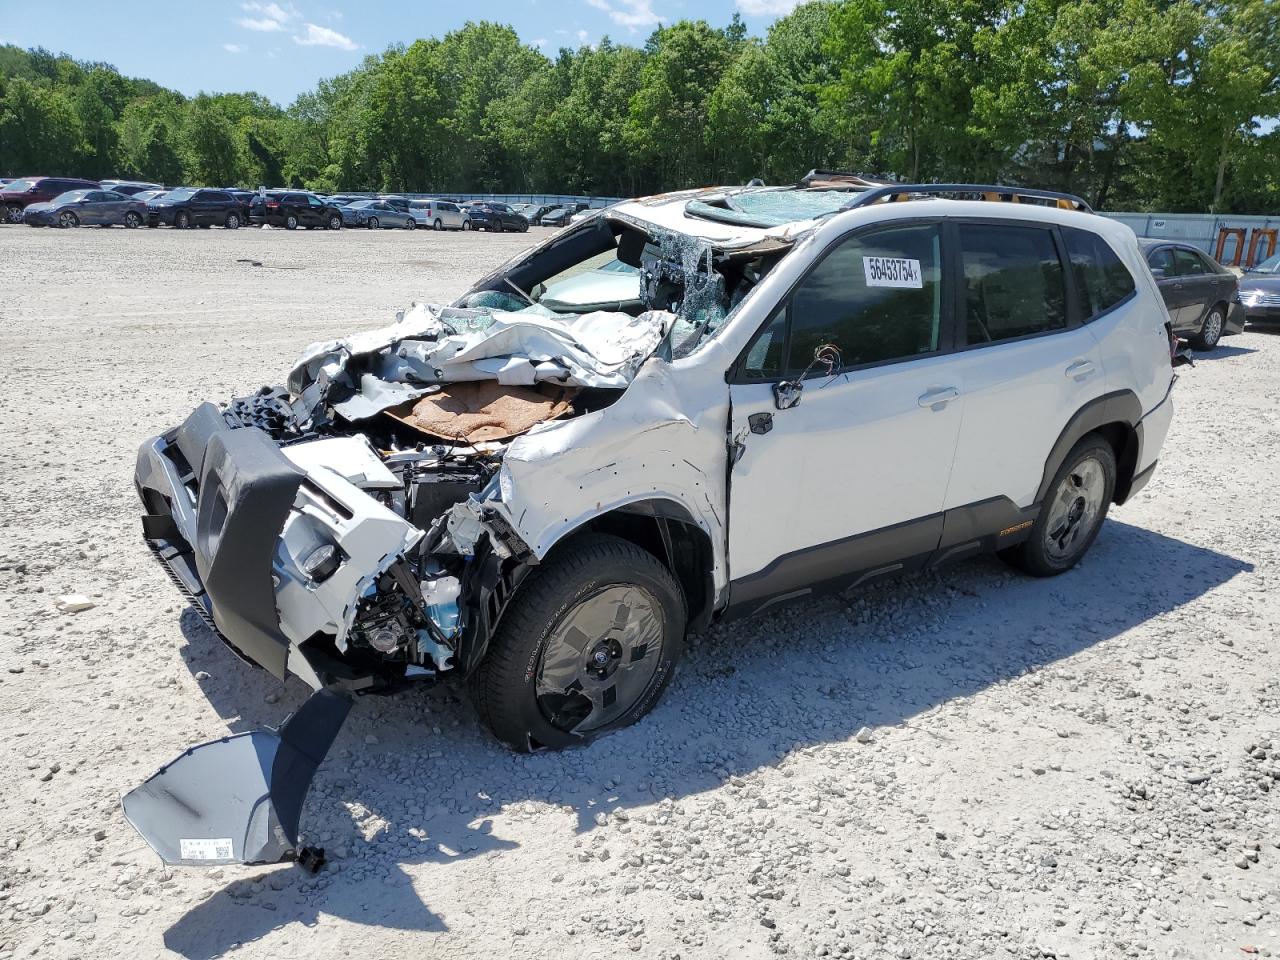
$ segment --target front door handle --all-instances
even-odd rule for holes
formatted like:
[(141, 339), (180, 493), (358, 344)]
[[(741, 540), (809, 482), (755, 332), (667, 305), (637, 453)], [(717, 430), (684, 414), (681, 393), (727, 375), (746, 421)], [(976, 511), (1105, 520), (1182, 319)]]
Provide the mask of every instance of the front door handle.
[(1080, 359), (1070, 364), (1065, 370), (1065, 374), (1069, 379), (1082, 380), (1092, 374), (1094, 370), (1094, 365), (1091, 361), (1084, 359)]
[(918, 397), (918, 403), (920, 407), (936, 410), (942, 410), (949, 401), (956, 399), (959, 395), (959, 389), (952, 387), (931, 389)]
[(1184, 288), (1184, 284), (1179, 282), (1174, 284), (1173, 287), (1174, 290), (1180, 290)]

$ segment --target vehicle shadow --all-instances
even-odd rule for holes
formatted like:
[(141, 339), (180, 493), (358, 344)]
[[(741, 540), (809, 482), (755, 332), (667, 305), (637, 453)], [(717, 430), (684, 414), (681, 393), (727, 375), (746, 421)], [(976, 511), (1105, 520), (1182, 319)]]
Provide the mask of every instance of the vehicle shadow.
[[(340, 854), (318, 877), (318, 888), (295, 866), (267, 875), (294, 878), (269, 910), (257, 907), (250, 880), (233, 881), (166, 930), (165, 945), (193, 960), (205, 960), (290, 923), (313, 924), (323, 914), (399, 929), (441, 931), (448, 928), (416, 892), (406, 865), (471, 858), (516, 846), (492, 833), (491, 817), (507, 806), (532, 802), (574, 811), (579, 832), (591, 831), (599, 813), (700, 794), (814, 744), (849, 741), (861, 727), (891, 727), (935, 706), (1044, 667), (1201, 597), (1253, 565), (1244, 560), (1115, 520), (1109, 522), (1083, 564), (1063, 577), (1046, 580), (1022, 577), (990, 558), (780, 609), (768, 616), (716, 626), (695, 640), (662, 703), (647, 720), (586, 748), (527, 756), (511, 754), (482, 732), (465, 697), (449, 686), (359, 701), (317, 779), (302, 819), (306, 840)], [(280, 684), (235, 662), (197, 617), (186, 613), (181, 621), (190, 669), (219, 670), (229, 679), (201, 684), (214, 706), (236, 729), (277, 723), (308, 694), (300, 684), (290, 684), (278, 704), (263, 701)], [(187, 744), (176, 734), (175, 751)]]
[(1220, 342), (1213, 350), (1206, 352), (1194, 352), (1194, 359), (1196, 363), (1209, 360), (1215, 360), (1250, 354), (1258, 352), (1257, 348), (1226, 345)]

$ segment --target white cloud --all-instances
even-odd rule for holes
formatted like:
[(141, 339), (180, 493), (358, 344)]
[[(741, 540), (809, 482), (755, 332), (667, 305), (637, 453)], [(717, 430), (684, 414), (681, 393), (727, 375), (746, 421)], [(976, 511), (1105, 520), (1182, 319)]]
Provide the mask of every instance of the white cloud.
[(576, 34), (577, 38), (580, 43), (586, 43), (589, 36), (588, 32), (584, 29), (579, 29)]
[(532, 41), (532, 45), (536, 47), (544, 47), (547, 42), (547, 37), (541, 37)]
[(277, 3), (245, 2), (240, 5), (242, 10), (255, 16), (241, 18), (236, 21), (242, 28), (259, 32), (269, 32), (282, 31), (289, 21), (301, 15), (291, 3), (283, 7)]
[(747, 16), (781, 16), (791, 13), (805, 0), (735, 0), (736, 8)]
[[(627, 28), (633, 34), (643, 27), (656, 27), (662, 25), (666, 18), (657, 14), (652, 7), (652, 0), (587, 0), (588, 5), (606, 13), (614, 23)], [(747, 2), (760, 2), (760, 0), (747, 0)]]
[(247, 47), (243, 45), (232, 43), (223, 43), (223, 49), (227, 52), (233, 54), (239, 54), (247, 51)]
[(332, 47), (348, 51), (358, 50), (360, 46), (348, 37), (334, 30), (311, 23), (303, 23), (304, 32), (293, 37), (295, 43), (305, 46), (321, 46)]

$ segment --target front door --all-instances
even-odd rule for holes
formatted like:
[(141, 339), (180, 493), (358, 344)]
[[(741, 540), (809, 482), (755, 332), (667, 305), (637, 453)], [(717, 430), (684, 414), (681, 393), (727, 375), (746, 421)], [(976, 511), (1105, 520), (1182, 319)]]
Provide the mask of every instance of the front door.
[[(733, 463), (730, 474), (728, 545), (732, 605), (744, 613), (823, 584), (839, 587), (924, 562), (938, 545), (942, 524), (941, 513), (961, 421), (961, 400), (951, 372), (949, 301), (943, 292), (941, 229), (937, 223), (913, 222), (861, 231), (835, 244), (789, 295), (751, 344), (731, 377)], [(791, 391), (774, 391), (779, 382), (801, 384), (798, 404), (782, 410)]]

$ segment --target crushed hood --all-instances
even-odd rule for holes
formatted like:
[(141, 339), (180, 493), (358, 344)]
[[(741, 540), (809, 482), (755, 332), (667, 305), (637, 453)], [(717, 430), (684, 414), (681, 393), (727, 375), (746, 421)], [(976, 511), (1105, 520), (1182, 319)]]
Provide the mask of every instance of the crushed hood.
[(506, 386), (533, 386), (544, 383), (570, 387), (626, 388), (643, 362), (654, 352), (676, 318), (668, 312), (650, 311), (635, 317), (619, 312), (595, 312), (584, 315), (558, 314), (534, 305), (519, 311), (416, 304), (391, 326), (309, 346), (289, 373), (288, 384), (299, 415), (314, 422), (324, 422), (328, 407), (348, 421), (359, 421), (435, 391), (443, 384), (490, 380)]

